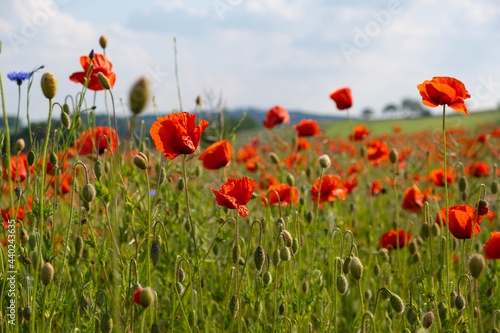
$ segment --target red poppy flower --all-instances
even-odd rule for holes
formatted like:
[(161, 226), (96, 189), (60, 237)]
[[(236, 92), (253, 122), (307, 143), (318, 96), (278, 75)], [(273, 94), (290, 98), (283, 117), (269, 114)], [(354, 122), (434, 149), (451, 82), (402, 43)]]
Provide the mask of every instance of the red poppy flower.
[[(429, 181), (436, 186), (444, 187), (444, 168), (439, 168), (441, 169), (436, 169), (432, 170), (429, 177)], [(446, 177), (448, 185), (452, 186), (453, 182), (453, 173), (451, 169), (447, 169), (447, 173)]]
[(420, 213), (424, 205), (426, 199), (425, 195), (421, 192), (419, 188), (415, 184), (406, 190), (404, 194), (402, 208), (416, 214)]
[(216, 170), (229, 165), (232, 158), (232, 147), (229, 141), (223, 140), (210, 145), (204, 152), (202, 152), (199, 157), (199, 160), (203, 161), (203, 166), (207, 169), (212, 170)]
[(351, 141), (360, 141), (364, 138), (368, 136), (370, 133), (370, 131), (368, 131), (367, 127), (363, 125), (359, 125), (361, 126), (355, 126), (353, 129), (354, 134), (349, 137)]
[(135, 304), (140, 305), (141, 305), (140, 300), (140, 295), (143, 290), (143, 288), (139, 288), (134, 292), (133, 296), (133, 300)]
[(479, 161), (475, 161), (472, 165), (465, 168), (466, 173), (471, 176), (478, 177), (484, 177), (488, 176), (489, 172), (489, 166), (485, 162)]
[[(476, 223), (474, 234), (475, 236), (480, 230), (480, 225), (482, 216), (478, 215), (476, 221), (476, 210), (469, 205), (457, 205), (449, 207), (449, 213), (448, 213), (450, 220), (449, 229), (455, 238), (460, 239), (470, 239), (472, 236), (472, 232), (475, 221)], [(435, 221), (441, 226), (441, 219), (446, 226), (448, 224), (446, 218), (446, 206), (439, 211)]]
[(156, 149), (162, 152), (167, 159), (171, 160), (181, 154), (190, 154), (194, 152), (198, 146), (201, 136), (203, 132), (209, 124), (206, 120), (201, 120), (198, 126), (195, 126), (196, 115), (193, 115), (186, 112), (169, 114), (162, 118), (157, 119), (150, 129), (150, 133), (156, 146)]
[(310, 149), (310, 145), (306, 138), (305, 139), (301, 137), (297, 137), (297, 151), (305, 150), (309, 150)]
[(241, 216), (244, 217), (248, 216), (249, 212), (245, 205), (251, 198), (256, 185), (256, 181), (252, 179), (248, 179), (245, 175), (245, 177), (236, 179), (229, 178), (225, 184), (222, 187), (220, 191), (212, 190), (216, 197), (216, 203), (221, 206), (226, 207), (230, 209), (236, 209)]
[(500, 232), (491, 232), (491, 236), (489, 240), (483, 245), (484, 250), (486, 259), (500, 259)]
[(250, 172), (255, 172), (260, 164), (262, 164), (262, 158), (259, 156), (255, 156), (246, 161), (246, 170)]
[(393, 127), (393, 130), (394, 134), (399, 134), (401, 131), (401, 126), (397, 125)]
[(289, 168), (296, 167), (301, 166), (299, 165), (304, 165), (307, 163), (307, 159), (306, 157), (299, 154), (289, 154), (284, 160), (285, 165)]
[(242, 162), (246, 162), (252, 158), (257, 154), (257, 149), (250, 143), (247, 144), (237, 152), (237, 161)]
[(315, 136), (319, 136), (321, 132), (319, 126), (317, 122), (310, 119), (306, 120), (307, 119), (302, 119), (299, 124), (294, 125), (294, 129), (297, 130), (299, 138), (300, 137)]
[(111, 150), (115, 151), (118, 145), (119, 140), (116, 134), (115, 130), (109, 127), (94, 127), (94, 128), (84, 131), (81, 135), (80, 139), (76, 142), (75, 146), (79, 156), (83, 156), (88, 155), (93, 153), (93, 148), (97, 146), (97, 142), (99, 139), (98, 148), (98, 153), (101, 154), (104, 150), (108, 148), (108, 141), (111, 137)]
[(85, 84), (85, 78), (90, 64), (94, 65), (94, 69), (90, 75), (90, 80), (88, 85), (88, 89), (95, 91), (99, 91), (104, 89), (101, 85), (98, 78), (98, 73), (101, 72), (107, 77), (110, 82), (111, 87), (113, 87), (115, 82), (116, 77), (114, 72), (112, 72), (112, 63), (108, 60), (106, 56), (101, 54), (95, 54), (91, 64), (88, 56), (80, 56), (80, 62), (83, 68), (83, 72), (75, 72), (70, 76), (70, 80), (77, 83)]
[(318, 177), (313, 184), (311, 191), (311, 196), (315, 204), (319, 203), (318, 202), (318, 192), (319, 194), (320, 203), (331, 201), (335, 201), (336, 198), (341, 198), (339, 199), (345, 200), (347, 196), (347, 191), (343, 185), (340, 177), (335, 175), (324, 175), (321, 182), (321, 190), (319, 187), (320, 178)]
[(341, 110), (347, 109), (351, 107), (353, 102), (352, 99), (351, 92), (350, 88), (342, 88), (330, 94), (330, 98), (335, 102), (338, 109)]
[(347, 193), (348, 194), (352, 193), (354, 189), (358, 186), (357, 175), (355, 174), (351, 174), (348, 179), (346, 179), (342, 180), (342, 186), (346, 189)]
[(439, 105), (447, 105), (454, 110), (468, 115), (468, 111), (464, 100), (470, 98), (471, 96), (466, 89), (463, 83), (456, 79), (449, 77), (435, 77), (430, 81), (426, 80), (421, 84), (417, 86), (418, 89), (422, 98), (422, 103), (427, 106), (432, 107), (436, 107)]
[(389, 159), (389, 156), (390, 150), (388, 146), (385, 141), (382, 141), (378, 139), (375, 139), (369, 143), (367, 151), (367, 156), (368, 160), (375, 164), (378, 164), (383, 161)]
[(73, 176), (72, 173), (65, 173), (67, 174), (62, 174), (56, 177), (52, 177), (51, 181), (51, 185), (54, 190), (55, 188), (56, 184), (56, 180), (59, 187), (60, 191), (61, 192), (57, 191), (58, 193), (65, 194), (70, 192), (73, 180)]
[(397, 246), (399, 237), (399, 249), (403, 247), (410, 242), (412, 236), (410, 232), (401, 228), (397, 233), (396, 230), (392, 230), (382, 235), (379, 244), (381, 248), (385, 248), (389, 251), (391, 251), (398, 248)]
[[(28, 167), (27, 158), (25, 154), (21, 154), (18, 158), (17, 156), (12, 156), (10, 160), (11, 178), (12, 181), (22, 181), (26, 180)], [(8, 176), (7, 170), (3, 169), (2, 165), (4, 179), (7, 179), (7, 174)]]
[(272, 129), (277, 125), (282, 123), (286, 124), (290, 123), (290, 119), (289, 114), (287, 110), (280, 106), (275, 106), (269, 110), (267, 114), (266, 119), (263, 123), (264, 127), (268, 129)]
[[(299, 190), (295, 187), (291, 187), (287, 184), (278, 184), (276, 185), (271, 185), (268, 187), (269, 199), (269, 204), (274, 205), (278, 205), (280, 201), (282, 205), (291, 204), (293, 195), (293, 203), (296, 204), (299, 202), (300, 194)], [(279, 202), (278, 198), (274, 192), (270, 192), (273, 191), (273, 190), (277, 192), (279, 197)]]
[(371, 194), (374, 196), (378, 195), (382, 190), (383, 189), (383, 185), (380, 179), (378, 179), (374, 181), (371, 186)]

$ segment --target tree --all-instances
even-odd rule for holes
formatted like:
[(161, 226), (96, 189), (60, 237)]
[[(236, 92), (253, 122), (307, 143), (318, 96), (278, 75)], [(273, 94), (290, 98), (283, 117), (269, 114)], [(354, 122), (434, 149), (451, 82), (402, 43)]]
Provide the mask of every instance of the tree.
[(367, 120), (371, 119), (374, 113), (374, 111), (370, 108), (365, 108), (362, 112), (362, 117)]

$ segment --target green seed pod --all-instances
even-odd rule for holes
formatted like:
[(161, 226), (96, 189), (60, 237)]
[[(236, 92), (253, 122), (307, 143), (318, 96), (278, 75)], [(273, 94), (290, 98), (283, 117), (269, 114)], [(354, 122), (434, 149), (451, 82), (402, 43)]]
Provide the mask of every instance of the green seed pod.
[(75, 254), (76, 258), (81, 258), (83, 253), (84, 242), (82, 237), (80, 236), (78, 236), (75, 240), (74, 246), (75, 248)]
[(265, 261), (265, 252), (262, 246), (258, 246), (255, 251), (254, 254), (254, 261), (255, 267), (258, 272), (262, 271)]
[(52, 265), (48, 262), (47, 262), (42, 266), (41, 273), (41, 280), (44, 286), (46, 286), (52, 281), (54, 274), (54, 269)]
[(145, 308), (147, 308), (153, 304), (155, 300), (155, 294), (151, 287), (146, 287), (140, 292), (139, 297), (139, 301), (141, 305)]
[(185, 271), (181, 268), (183, 267), (179, 267), (179, 269), (177, 271), (177, 278), (178, 282), (182, 282), (181, 283), (185, 280), (185, 275), (186, 277)]
[(286, 306), (284, 302), (282, 302), (279, 307), (278, 310), (278, 312), (280, 316), (284, 316), (286, 308)]
[(161, 331), (158, 323), (153, 323), (150, 330), (150, 333), (160, 333)]
[(156, 242), (152, 242), (149, 255), (152, 263), (155, 268), (157, 267), (160, 261), (161, 253), (161, 249), (159, 244), (155, 241)]
[(375, 264), (373, 270), (375, 277), (376, 277), (380, 276), (381, 270), (380, 266), (377, 264)]
[(263, 282), (266, 286), (267, 285), (271, 284), (273, 280), (272, 275), (269, 271), (266, 271), (263, 276)]
[(314, 213), (312, 211), (308, 211), (310, 212), (307, 212), (305, 218), (306, 216), (306, 221), (308, 224), (312, 223), (312, 222), (314, 219)]
[(416, 311), (412, 306), (407, 312), (406, 316), (408, 321), (412, 326), (417, 324), (418, 322), (418, 315)]
[(466, 177), (462, 176), (459, 180), (459, 189), (461, 192), (465, 192), (467, 190), (468, 186), (468, 182)]
[(328, 155), (325, 154), (321, 156), (318, 159), (319, 165), (320, 163), (321, 168), (325, 169), (331, 166), (331, 161)]
[(182, 295), (184, 291), (185, 288), (184, 287), (180, 282), (176, 282), (175, 286), (176, 286), (177, 293), (180, 295)]
[(297, 255), (299, 248), (299, 242), (297, 238), (294, 238), (293, 240), (291, 250), (292, 248), (292, 252), (294, 256)]
[(344, 261), (342, 269), (344, 275), (345, 273), (345, 275), (349, 274), (350, 270), (350, 263), (352, 259), (352, 257), (351, 256), (347, 256)]
[(354, 279), (359, 280), (362, 278), (363, 268), (363, 266), (361, 262), (358, 257), (352, 257), (349, 267), (350, 272)]
[(113, 328), (113, 321), (111, 316), (109, 313), (105, 313), (102, 318), (101, 325), (101, 332), (104, 333), (108, 333), (112, 332)]
[(293, 239), (291, 235), (287, 230), (283, 230), (282, 233), (284, 239), (285, 245), (285, 246), (290, 247), (291, 247), (293, 243)]
[(422, 225), (420, 234), (423, 239), (428, 239), (430, 235), (430, 227), (428, 223), (423, 223)]
[(470, 258), (469, 263), (469, 267), (472, 277), (476, 279), (481, 275), (486, 267), (486, 262), (484, 257), (480, 254), (475, 254)]
[(289, 261), (291, 258), (291, 252), (289, 248), (285, 246), (283, 246), (280, 251), (280, 259), (285, 262)]
[(20, 153), (25, 147), (25, 143), (24, 139), (20, 138), (21, 139), (16, 140), (15, 147), (15, 151), (16, 155)]
[(259, 318), (261, 317), (263, 310), (263, 305), (261, 301), (260, 300), (256, 300), (254, 304), (254, 312), (256, 317)]
[(29, 322), (31, 318), (32, 314), (32, 310), (30, 306), (27, 306), (23, 309), (22, 314), (24, 319)]
[(338, 275), (336, 279), (337, 285), (337, 291), (342, 295), (343, 295), (347, 292), (348, 288), (348, 282), (345, 276), (343, 275)]
[(184, 178), (180, 178), (177, 184), (177, 190), (180, 192), (184, 190), (185, 188), (185, 182)]
[(233, 245), (232, 254), (232, 259), (234, 264), (236, 264), (238, 262), (239, 258), (241, 255), (241, 248), (238, 243), (238, 245)]
[(277, 249), (276, 249), (273, 254), (272, 261), (273, 264), (276, 268), (279, 265), (281, 260), (280, 255), (280, 251)]
[(194, 327), (197, 321), (196, 311), (193, 309), (191, 309), (188, 313), (188, 322), (191, 327)]
[(439, 225), (435, 223), (433, 223), (431, 229), (432, 235), (435, 237), (439, 237), (440, 235), (440, 230), (441, 232)]
[(36, 158), (35, 154), (33, 150), (30, 150), (28, 153), (27, 158), (28, 164), (30, 167), (33, 166)]
[(70, 129), (71, 125), (71, 120), (68, 114), (69, 113), (63, 112), (62, 111), (60, 115), (61, 123), (65, 129)]
[(22, 246), (26, 246), (27, 245), (29, 241), (29, 237), (28, 233), (25, 229), (21, 229), (20, 233), (20, 237)]
[(98, 181), (102, 181), (101, 180), (103, 174), (104, 168), (102, 162), (99, 160), (97, 160), (94, 165), (94, 172), (96, 177)]
[(466, 302), (464, 297), (462, 295), (458, 294), (455, 298), (454, 304), (456, 308), (458, 311), (462, 311), (466, 306)]
[(96, 195), (96, 193), (95, 189), (92, 184), (86, 183), (82, 189), (82, 197), (85, 202), (89, 203), (93, 201)]
[(239, 310), (239, 304), (238, 300), (237, 295), (232, 295), (229, 305), (229, 309), (232, 317), (235, 318)]
[(392, 293), (390, 297), (390, 303), (395, 312), (400, 313), (400, 314), (403, 313), (405, 308), (403, 300), (397, 295)]
[(44, 95), (47, 99), (52, 99), (55, 97), (57, 90), (57, 81), (55, 77), (52, 73), (48, 72), (44, 73), (41, 79), (41, 85), (42, 91)]
[(496, 180), (492, 182), (491, 187), (491, 192), (492, 194), (496, 194), (498, 193), (499, 185), (497, 181)]

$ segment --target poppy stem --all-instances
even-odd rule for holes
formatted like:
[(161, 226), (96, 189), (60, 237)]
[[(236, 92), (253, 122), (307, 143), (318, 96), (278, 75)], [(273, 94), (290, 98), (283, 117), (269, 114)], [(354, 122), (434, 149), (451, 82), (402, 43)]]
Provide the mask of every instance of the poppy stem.
[[(444, 176), (445, 198), (446, 216), (446, 220), (448, 225), (446, 235), (447, 233), (446, 240), (446, 256), (445, 254), (446, 260), (446, 275), (447, 281), (450, 281), (450, 274), (449, 270), (450, 262), (450, 257), (451, 253), (450, 248), (451, 244), (450, 240), (449, 217), (449, 206), (448, 193), (447, 170), (447, 164), (446, 141), (446, 128), (445, 115), (446, 105), (443, 105), (443, 117), (442, 126), (443, 142)], [(449, 294), (449, 289), (446, 293)], [(450, 302), (448, 298), (448, 303)], [(447, 305), (450, 306), (450, 304)]]
[(322, 180), (324, 173), (325, 168), (321, 168), (321, 172), (319, 180), (318, 189), (317, 201), (315, 209), (314, 220), (314, 240), (313, 255), (316, 248), (317, 242), (317, 230), (318, 220), (319, 204), (320, 206), (321, 188)]
[[(151, 204), (150, 185), (149, 176), (147, 172), (147, 169), (144, 170), (147, 186), (147, 205), (148, 203), (147, 212), (147, 217), (146, 219), (148, 228), (147, 229), (147, 252), (150, 251), (151, 247)], [(147, 262), (147, 274), (148, 286), (151, 287), (151, 260), (149, 256), (148, 255)], [(150, 311), (150, 315), (149, 317), (150, 321), (149, 325), (151, 326), (153, 322), (153, 313), (154, 312)], [(110, 226), (110, 231), (111, 229), (111, 224)], [(116, 122), (116, 117), (115, 120)]]

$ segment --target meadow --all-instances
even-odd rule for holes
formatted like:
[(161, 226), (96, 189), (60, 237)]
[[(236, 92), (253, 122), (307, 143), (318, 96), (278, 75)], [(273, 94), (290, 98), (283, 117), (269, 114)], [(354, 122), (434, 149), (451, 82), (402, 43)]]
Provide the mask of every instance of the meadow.
[[(2, 332), (441, 332), (498, 332), (500, 251), (498, 167), (500, 136), (499, 111), (468, 115), (466, 85), (454, 78), (440, 77), (415, 83), (415, 96), (420, 96), (424, 105), (442, 110), (444, 116), (425, 119), (317, 123), (306, 119), (291, 126), (288, 111), (278, 105), (270, 108), (261, 130), (241, 132), (225, 123), (223, 110), (210, 123), (203, 118), (204, 99), (197, 97), (195, 110), (160, 115), (153, 126), (135, 131), (138, 117), (148, 108), (153, 97), (148, 79), (142, 77), (131, 87), (127, 106), (130, 114), (126, 136), (118, 138), (113, 86), (116, 78), (106, 54), (106, 39), (101, 36), (102, 53), (92, 52), (79, 60), (83, 69), (60, 79), (40, 68), (28, 73), (9, 73), (9, 83), (0, 71), (0, 87), (6, 128), (1, 131), (2, 167), (0, 208), (3, 220), (0, 273), (0, 326)], [(30, 141), (16, 138), (6, 119), (5, 98), (17, 100), (18, 96), (4, 96), (3, 84), (17, 84), (24, 89), (41, 89), (46, 98), (47, 128), (29, 128)], [(90, 107), (94, 93), (106, 95), (108, 103), (95, 106), (108, 112), (108, 126), (95, 126)], [(327, 96), (340, 112), (348, 113), (353, 103), (350, 88), (342, 88)], [(74, 96), (58, 96), (56, 87), (68, 84), (76, 86)]]

